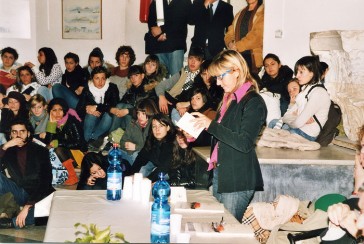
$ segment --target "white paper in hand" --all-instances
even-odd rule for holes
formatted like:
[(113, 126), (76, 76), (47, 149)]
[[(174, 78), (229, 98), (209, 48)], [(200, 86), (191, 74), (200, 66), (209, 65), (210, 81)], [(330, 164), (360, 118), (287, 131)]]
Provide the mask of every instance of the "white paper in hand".
[(176, 121), (176, 125), (180, 128), (188, 133), (196, 139), (200, 134), (203, 130), (205, 128), (196, 129), (195, 130), (194, 125), (196, 118), (189, 113), (187, 111), (177, 123)]

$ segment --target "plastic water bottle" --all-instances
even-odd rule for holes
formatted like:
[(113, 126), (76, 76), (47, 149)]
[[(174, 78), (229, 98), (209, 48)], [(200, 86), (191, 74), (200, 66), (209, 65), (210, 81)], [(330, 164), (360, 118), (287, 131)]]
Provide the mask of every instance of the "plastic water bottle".
[(108, 156), (109, 166), (107, 170), (107, 200), (119, 200), (121, 199), (122, 189), (122, 178), (121, 159), (122, 161), (121, 151), (118, 147), (118, 144), (114, 143), (108, 154)]
[(154, 198), (154, 202), (151, 209), (151, 243), (170, 243), (170, 206), (168, 203), (168, 198), (170, 194), (170, 187), (167, 181), (165, 181), (163, 173), (160, 173), (159, 176), (160, 179), (154, 185), (152, 190), (152, 194)]

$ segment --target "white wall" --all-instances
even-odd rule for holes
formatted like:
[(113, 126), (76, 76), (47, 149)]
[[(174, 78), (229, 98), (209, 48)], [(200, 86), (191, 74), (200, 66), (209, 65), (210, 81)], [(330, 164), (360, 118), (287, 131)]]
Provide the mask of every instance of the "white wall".
[[(264, 46), (264, 54), (271, 53), (277, 54), (281, 59), (282, 63), (286, 64), (293, 68), (296, 61), (303, 56), (310, 55), (309, 44), (309, 36), (310, 32), (314, 32), (328, 30), (355, 30), (364, 29), (364, 1), (360, 0), (347, 0), (343, 1), (339, 0), (265, 0), (265, 13)], [(283, 38), (275, 38), (275, 30), (282, 30)]]
[[(98, 45), (102, 50), (106, 61), (116, 65), (114, 57), (118, 47), (122, 45), (131, 45), (136, 53), (137, 59), (136, 63), (141, 63), (145, 59), (143, 38), (148, 25), (139, 22), (139, 0), (102, 0), (102, 40), (82, 40), (62, 39), (62, 0), (29, 0), (31, 12), (31, 39), (0, 39), (0, 48), (11, 46), (17, 49), (20, 55), (18, 62), (32, 61), (37, 63), (37, 50), (44, 46), (53, 47), (60, 62), (63, 66), (63, 56), (69, 51), (77, 53), (80, 57), (81, 65), (86, 65), (89, 52)], [(282, 62), (292, 67), (298, 58), (309, 54), (309, 32), (334, 29), (364, 29), (364, 1), (356, 0), (265, 0), (265, 19), (264, 54), (271, 52), (276, 54), (281, 58)], [(244, 0), (231, 0), (235, 13), (247, 4)], [(283, 38), (275, 38), (275, 30), (282, 30)], [(188, 48), (193, 34), (193, 27), (189, 27)]]

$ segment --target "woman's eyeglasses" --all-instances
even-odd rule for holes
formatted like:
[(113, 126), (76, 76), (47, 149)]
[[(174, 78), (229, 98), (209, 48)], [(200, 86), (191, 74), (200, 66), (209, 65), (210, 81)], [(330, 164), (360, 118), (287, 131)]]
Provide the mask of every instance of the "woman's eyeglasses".
[(221, 81), (226, 75), (232, 71), (233, 70), (228, 70), (226, 71), (222, 74), (218, 76), (215, 76), (216, 79)]

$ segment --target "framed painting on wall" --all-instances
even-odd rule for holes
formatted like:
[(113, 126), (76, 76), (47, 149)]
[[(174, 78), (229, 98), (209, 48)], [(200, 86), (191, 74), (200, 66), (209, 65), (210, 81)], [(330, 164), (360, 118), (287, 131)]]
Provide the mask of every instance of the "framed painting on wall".
[(102, 39), (102, 0), (62, 0), (62, 39)]

